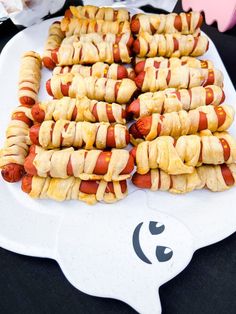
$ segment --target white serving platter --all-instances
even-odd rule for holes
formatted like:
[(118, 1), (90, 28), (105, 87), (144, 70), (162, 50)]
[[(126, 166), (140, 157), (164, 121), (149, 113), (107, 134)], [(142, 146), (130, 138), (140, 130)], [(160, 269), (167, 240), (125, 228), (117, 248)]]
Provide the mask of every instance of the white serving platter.
[[(116, 298), (127, 303), (141, 313), (161, 313), (161, 308), (158, 293), (158, 289), (161, 285), (175, 276), (188, 265), (195, 250), (221, 240), (236, 231), (235, 188), (219, 193), (215, 193), (205, 190), (197, 191), (184, 195), (174, 195), (164, 192), (153, 192), (140, 190), (129, 183), (129, 197), (115, 204), (97, 204), (92, 207), (82, 202), (70, 201), (59, 203), (48, 200), (33, 200), (21, 191), (20, 184), (8, 184), (0, 179), (0, 246), (9, 250), (22, 254), (56, 259), (70, 282), (81, 291), (95, 296)], [(10, 118), (11, 111), (18, 105), (17, 96), (17, 85), (20, 57), (25, 50), (33, 50), (42, 53), (49, 26), (58, 18), (48, 20), (24, 30), (12, 38), (3, 49), (0, 60), (1, 113), (0, 118), (0, 146), (4, 143), (5, 131)], [(236, 93), (225, 68), (213, 42), (210, 39), (210, 49), (202, 58), (211, 60), (224, 74), (224, 88), (226, 96), (226, 104), (234, 105), (236, 101)], [(50, 71), (43, 69), (43, 75), (39, 99), (43, 100), (48, 98), (45, 88), (45, 82), (51, 75)], [(230, 128), (230, 133), (236, 136), (236, 129), (235, 124)], [(134, 8), (130, 13), (137, 13)]]

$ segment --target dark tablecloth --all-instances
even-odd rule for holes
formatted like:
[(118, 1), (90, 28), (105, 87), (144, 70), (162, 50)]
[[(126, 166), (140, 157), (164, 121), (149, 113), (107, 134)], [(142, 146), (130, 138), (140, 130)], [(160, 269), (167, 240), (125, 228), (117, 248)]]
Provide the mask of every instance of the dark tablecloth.
[[(17, 313), (45, 314), (50, 313), (77, 314), (120, 313), (136, 313), (129, 306), (116, 300), (97, 298), (85, 295), (74, 288), (65, 278), (56, 262), (51, 260), (34, 258), (18, 255), (0, 248), (0, 314)], [(226, 239), (214, 245), (200, 250), (195, 253), (191, 262), (183, 272), (172, 280), (161, 287), (160, 294), (164, 313), (173, 314), (226, 314), (236, 314), (236, 233)], [(236, 85), (236, 28), (223, 34), (219, 33), (215, 25), (211, 26), (204, 25), (203, 29), (210, 37), (214, 41), (234, 85)], [(7, 21), (0, 25), (0, 51), (7, 41), (19, 31), (11, 22)], [(174, 11), (180, 12), (182, 4), (178, 3)], [(158, 12), (147, 6), (143, 9), (150, 12)], [(69, 1), (75, 3), (80, 1)]]

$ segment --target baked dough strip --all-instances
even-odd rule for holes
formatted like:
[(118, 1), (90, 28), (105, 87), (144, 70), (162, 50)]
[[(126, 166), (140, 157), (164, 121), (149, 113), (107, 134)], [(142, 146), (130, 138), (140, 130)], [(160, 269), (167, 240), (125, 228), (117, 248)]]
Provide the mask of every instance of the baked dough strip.
[(236, 184), (236, 164), (223, 164), (221, 165), (204, 165), (194, 169), (194, 170), (191, 174), (170, 175), (163, 171), (159, 169), (154, 169), (150, 170), (147, 174), (141, 175), (137, 173), (133, 174), (132, 180), (133, 184), (141, 188), (148, 188), (154, 191), (166, 191), (179, 194), (190, 192), (196, 189), (201, 189), (206, 188), (214, 192), (224, 191), (232, 187)]

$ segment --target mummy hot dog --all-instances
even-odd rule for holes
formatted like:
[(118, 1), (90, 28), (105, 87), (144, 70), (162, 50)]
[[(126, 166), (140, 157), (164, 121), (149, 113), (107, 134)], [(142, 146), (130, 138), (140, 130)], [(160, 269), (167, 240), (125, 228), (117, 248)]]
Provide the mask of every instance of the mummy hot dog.
[(159, 90), (163, 90), (167, 88), (175, 88), (179, 89), (182, 88), (186, 88), (186, 89), (198, 86), (216, 85), (222, 87), (223, 85), (223, 76), (222, 72), (216, 69), (208, 69), (190, 68), (183, 66), (174, 68), (166, 69), (165, 68), (157, 70), (153, 68), (147, 68), (147, 70), (142, 72), (135, 78), (135, 82), (138, 88), (145, 92), (154, 92)]
[(116, 34), (128, 32), (130, 32), (130, 23), (127, 21), (119, 21), (121, 20), (114, 21), (110, 21), (94, 19), (83, 19), (73, 18), (69, 19), (67, 18), (63, 18), (61, 22), (61, 30), (66, 33), (65, 34), (68, 38), (68, 36), (85, 34), (92, 33), (96, 33), (105, 34), (109, 33)]
[(31, 106), (35, 104), (37, 97), (40, 85), (41, 73), (41, 59), (38, 53), (32, 51), (28, 51), (23, 54), (23, 55), (21, 59), (19, 76), (18, 95), (19, 102), (23, 105), (27, 105)]
[(69, 37), (64, 39), (59, 49), (55, 49), (51, 54), (51, 57), (55, 64), (60, 65), (87, 64), (92, 64), (96, 62), (105, 62), (111, 64), (115, 62), (118, 63), (122, 62), (125, 63), (131, 63), (131, 51), (130, 46), (132, 45), (133, 39), (130, 33), (126, 33), (118, 35), (110, 34), (102, 35), (95, 33), (90, 34), (86, 34), (79, 37), (75, 36)]
[(127, 184), (125, 180), (121, 181), (117, 181), (107, 182), (103, 180), (98, 181), (86, 180), (80, 180), (79, 178), (71, 177), (64, 179), (47, 177), (47, 178), (38, 177), (38, 176), (25, 175), (22, 180), (22, 190), (27, 193), (34, 198), (46, 199), (44, 198), (51, 199), (58, 201), (71, 200), (81, 200), (91, 205), (99, 201), (103, 201), (107, 203), (111, 203), (123, 199), (127, 194)]
[(213, 135), (209, 134), (205, 135), (188, 135), (179, 137), (177, 140), (169, 136), (161, 136), (152, 141), (147, 141), (140, 143), (137, 147), (132, 149), (131, 153), (135, 158), (137, 166), (137, 172), (141, 174), (146, 174), (151, 169), (159, 168), (165, 171), (169, 174), (177, 175), (178, 174), (186, 174), (194, 172), (194, 167), (204, 164), (209, 164), (216, 165), (226, 163), (228, 164), (235, 163), (236, 159), (236, 142), (232, 136), (225, 132), (220, 132)]
[(109, 79), (105, 78), (98, 78), (90, 77), (84, 78), (79, 74), (75, 74), (69, 73), (62, 75), (54, 75), (51, 79), (46, 82), (46, 87), (48, 94), (58, 99), (62, 98), (64, 96), (68, 96), (72, 98), (87, 96), (88, 98), (103, 101), (110, 102), (108, 103), (116, 102), (122, 104), (128, 103), (131, 99), (137, 88), (133, 80), (128, 79), (116, 80)]
[(28, 153), (28, 136), (29, 128), (32, 124), (30, 117), (30, 108), (23, 106), (18, 106), (12, 114), (11, 120), (7, 127), (6, 134), (6, 140), (3, 148), (0, 152), (0, 165), (2, 177), (9, 182), (16, 182), (20, 180), (24, 173), (24, 168), (23, 166), (25, 158)]
[(100, 101), (92, 100), (88, 99), (87, 97), (83, 97), (75, 99), (68, 97), (64, 97), (58, 100), (56, 99), (43, 102), (34, 105), (31, 110), (31, 114), (34, 121), (41, 123), (46, 120), (53, 120), (57, 121), (61, 119), (72, 121), (105, 122), (125, 124), (126, 122), (126, 106), (115, 103), (108, 103)]
[(225, 100), (225, 96), (223, 91), (221, 87), (213, 85), (209, 85), (206, 87), (201, 86), (188, 89), (183, 89), (177, 90), (173, 89), (169, 89), (152, 93), (150, 92), (139, 95), (138, 99), (134, 100), (127, 108), (127, 113), (135, 118), (137, 118), (151, 115), (153, 113), (158, 113), (162, 114), (164, 113), (177, 111), (183, 110), (187, 110), (195, 109), (201, 106), (211, 105), (216, 106), (220, 105)]
[(96, 148), (100, 149), (111, 148), (124, 148), (129, 144), (130, 137), (126, 126), (119, 124), (112, 125), (108, 123), (73, 122), (65, 120), (59, 120), (56, 122), (49, 120), (50, 121), (45, 121), (41, 124), (36, 124), (32, 126), (29, 133), (30, 139), (33, 144), (39, 145), (45, 148), (74, 147), (79, 148), (83, 147), (86, 149), (91, 149)]
[(202, 35), (196, 37), (192, 35), (171, 34), (159, 35), (160, 34), (151, 35), (145, 32), (138, 35), (137, 39), (133, 42), (133, 50), (138, 57), (154, 57), (158, 56), (169, 57), (173, 57), (190, 56), (195, 57), (203, 55), (208, 49), (209, 43), (207, 37)]
[(178, 14), (174, 13), (168, 14), (142, 14), (142, 13), (134, 15), (131, 20), (131, 29), (133, 33), (137, 34), (141, 32), (147, 32), (150, 34), (173, 33), (192, 34), (199, 32), (199, 30), (203, 22), (203, 18), (200, 12), (192, 12), (188, 13), (182, 13)]
[(74, 176), (83, 180), (94, 180), (117, 181), (128, 179), (134, 167), (134, 160), (127, 150), (117, 149), (113, 149), (110, 151), (92, 150), (88, 151), (83, 149), (77, 150), (70, 148), (59, 150), (45, 150), (39, 146), (31, 145), (30, 152), (25, 161), (24, 164), (25, 171), (30, 175), (43, 177), (66, 178)]
[(234, 118), (234, 111), (232, 107), (225, 105), (216, 107), (212, 106), (204, 106), (193, 110), (167, 113), (162, 115), (155, 113), (150, 116), (141, 118), (131, 126), (129, 130), (131, 134), (131, 141), (135, 146), (140, 140), (144, 139), (150, 141), (159, 136), (168, 135), (176, 138), (182, 135), (195, 134), (198, 132), (208, 129), (212, 132), (219, 131), (224, 131), (228, 129), (232, 123)]
[(61, 30), (61, 23), (57, 21), (58, 22), (55, 22), (50, 26), (46, 43), (45, 42), (44, 50), (42, 58), (43, 65), (49, 69), (53, 69), (56, 65), (54, 61), (52, 59), (52, 55), (54, 50), (59, 48), (63, 39), (65, 36), (63, 32)]
[(91, 5), (86, 5), (84, 6), (70, 6), (70, 7), (65, 13), (65, 17), (69, 19), (73, 17), (81, 18), (96, 19), (110, 21), (114, 21), (118, 20), (123, 21), (129, 21), (130, 18), (129, 13), (126, 9), (122, 8), (118, 9), (114, 9), (110, 7), (99, 7)]
[(133, 175), (132, 180), (133, 184), (140, 188), (150, 189), (153, 191), (161, 190), (162, 191), (168, 191), (172, 193), (185, 193), (193, 191), (195, 189), (201, 189), (205, 187), (214, 192), (222, 191), (226, 190), (235, 185), (236, 179), (236, 164), (223, 164), (215, 166), (211, 165), (206, 165), (195, 168), (193, 172), (189, 174), (170, 175), (163, 171), (159, 169), (154, 169), (143, 175), (137, 173), (137, 172)]
[(84, 77), (87, 77), (92, 76), (98, 78), (104, 77), (113, 79), (118, 80), (125, 78), (129, 78), (133, 79), (135, 75), (135, 74), (132, 68), (127, 68), (123, 65), (121, 65), (114, 63), (110, 65), (107, 64), (102, 62), (97, 62), (90, 66), (79, 65), (67, 66), (58, 66), (54, 69), (53, 74), (53, 75), (60, 74), (66, 74), (68, 73), (79, 74)]
[(155, 57), (153, 58), (149, 58), (142, 60), (138, 61), (135, 66), (135, 73), (138, 74), (143, 71), (145, 71), (148, 67), (152, 67), (157, 69), (164, 68), (170, 68), (177, 67), (185, 65), (189, 67), (198, 68), (206, 68), (211, 69), (214, 67), (212, 62), (208, 60), (201, 60), (191, 57), (183, 57), (179, 58), (173, 57), (171, 58)]

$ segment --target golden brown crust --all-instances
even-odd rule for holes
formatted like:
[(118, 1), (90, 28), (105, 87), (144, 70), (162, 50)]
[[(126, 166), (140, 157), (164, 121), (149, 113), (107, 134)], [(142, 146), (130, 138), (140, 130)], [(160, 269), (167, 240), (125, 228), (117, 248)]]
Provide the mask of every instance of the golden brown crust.
[(159, 34), (151, 35), (147, 32), (143, 32), (138, 35), (137, 40), (139, 41), (140, 49), (139, 53), (137, 53), (137, 57), (154, 57), (158, 56), (169, 57), (173, 57), (190, 56), (195, 57), (203, 55), (208, 49), (208, 41), (207, 37), (202, 35), (195, 37), (192, 35), (170, 34), (164, 34), (166, 35)]
[[(136, 90), (136, 86), (133, 80), (127, 79), (123, 79), (119, 81), (105, 78), (98, 78), (90, 77), (84, 78), (79, 74), (75, 74), (70, 73), (63, 75), (56, 75), (52, 76), (51, 81), (51, 90), (54, 97), (58, 99), (62, 98), (63, 96), (61, 88), (61, 84), (70, 84), (68, 96), (72, 98), (81, 97), (85, 96), (91, 99), (95, 99), (101, 101), (105, 101), (110, 103), (115, 102), (122, 104), (124, 104), (130, 101), (133, 95)], [(116, 96), (115, 87), (118, 82), (120, 84), (119, 89)]]
[(112, 154), (110, 159), (107, 173), (104, 175), (98, 175), (94, 174), (94, 171), (98, 157), (102, 151), (100, 150), (92, 150), (88, 151), (83, 149), (77, 150), (70, 148), (58, 150), (46, 150), (41, 147), (36, 146), (36, 155), (34, 159), (33, 164), (37, 171), (37, 175), (41, 177), (46, 177), (48, 176), (56, 178), (68, 178), (67, 167), (70, 160), (73, 175), (74, 176), (83, 180), (95, 180), (116, 181), (120, 181), (129, 178), (131, 174), (120, 174), (126, 166), (129, 159), (129, 151), (122, 149), (111, 149)]
[(110, 7), (99, 7), (91, 5), (86, 5), (84, 6), (70, 6), (70, 11), (73, 16), (79, 18), (100, 19), (110, 21), (118, 20), (123, 21), (129, 21), (130, 17), (129, 13), (126, 9), (122, 8), (118, 9), (114, 9)]
[(139, 95), (138, 100), (140, 105), (140, 109), (137, 115), (135, 116), (140, 117), (148, 116), (154, 113), (160, 113), (177, 112), (181, 110), (185, 110), (188, 111), (203, 106), (210, 105), (217, 106), (222, 103), (224, 97), (224, 93), (221, 87), (213, 85), (210, 85), (206, 87), (201, 86), (188, 89), (166, 89), (163, 91), (153, 92), (155, 93), (149, 92)]
[(130, 63), (131, 61), (130, 52), (128, 47), (128, 43), (130, 38), (130, 33), (127, 32), (121, 35), (121, 38), (117, 44), (116, 41), (117, 39), (115, 34), (109, 34), (103, 35), (96, 33), (85, 34), (80, 36), (73, 36), (65, 38), (62, 42), (57, 54), (58, 65), (62, 66), (63, 65), (86, 64), (92, 64), (96, 62), (105, 62), (109, 64), (116, 62), (114, 57), (114, 49), (119, 50), (119, 60), (117, 62)]
[[(215, 106), (207, 106), (199, 107), (196, 109), (188, 111), (183, 111), (167, 113), (162, 115), (156, 113), (152, 114), (151, 119), (150, 129), (149, 133), (143, 136), (143, 139), (150, 141), (154, 139), (159, 136), (171, 136), (175, 138), (184, 135), (195, 134), (204, 129), (208, 129), (212, 132), (221, 131), (226, 131), (230, 127), (233, 122), (234, 118), (234, 110), (231, 106), (221, 105), (215, 110)], [(143, 128), (146, 129), (145, 120), (139, 119), (135, 124), (137, 129), (141, 132)], [(136, 139), (131, 137), (132, 144), (136, 145), (141, 141)], [(219, 123), (219, 116), (223, 116), (222, 119), (222, 123)], [(202, 115), (204, 120), (202, 123)]]
[[(54, 63), (51, 58), (51, 53), (54, 49), (58, 49), (60, 47), (61, 43), (65, 36), (64, 32), (61, 31), (61, 24), (60, 22), (56, 22), (51, 25), (48, 32), (48, 36), (46, 41), (44, 47), (43, 55), (42, 56), (43, 62), (46, 67), (53, 68), (55, 64)], [(50, 65), (51, 63), (51, 67)]]
[[(193, 190), (206, 188), (214, 192), (224, 191), (232, 187), (236, 184), (236, 164), (229, 164), (227, 166), (235, 182), (231, 185), (227, 185), (224, 178), (222, 173), (221, 166), (208, 165), (204, 165), (194, 169), (194, 170), (191, 174), (170, 175), (163, 171), (159, 169), (154, 169), (150, 171), (151, 179), (151, 185), (150, 189), (153, 191), (161, 190), (159, 191), (166, 191), (177, 194), (181, 194), (193, 191)], [(141, 181), (142, 176), (138, 177)]]
[[(123, 125), (119, 124), (115, 124), (114, 126), (109, 123), (103, 122), (104, 123), (77, 122), (73, 122), (61, 119), (55, 122), (51, 120), (41, 123), (38, 132), (38, 142), (41, 147), (49, 149), (64, 147), (70, 147), (90, 149), (104, 149), (108, 147), (123, 148), (127, 146), (126, 138), (127, 132), (127, 127)], [(114, 138), (114, 146), (109, 146), (108, 142), (111, 130), (111, 128), (113, 133), (111, 138)]]
[(66, 36), (78, 35), (92, 33), (108, 34), (106, 33), (118, 34), (128, 32), (130, 32), (130, 23), (127, 21), (110, 21), (94, 19), (83, 19), (73, 18), (69, 19), (67, 18), (63, 18), (61, 22), (61, 29), (64, 33), (65, 31)]
[(37, 53), (33, 51), (28, 51), (23, 54), (23, 55), (21, 59), (20, 67), (19, 76), (18, 95), (19, 101), (22, 105), (33, 105), (37, 100), (38, 92), (40, 87), (41, 73), (41, 59), (38, 53)]
[[(150, 34), (155, 34), (153, 33), (160, 34), (166, 33), (173, 34), (173, 33), (192, 34), (196, 35), (200, 32), (199, 25), (199, 21), (201, 17), (201, 13), (192, 11), (193, 12), (187, 13), (183, 12), (179, 14), (174, 13), (166, 14), (148, 14), (140, 13), (135, 15), (134, 19), (139, 21), (140, 28), (138, 32), (147, 32)], [(175, 21), (178, 16), (179, 22), (179, 28), (177, 29), (175, 25)], [(191, 21), (188, 24), (187, 18)]]
[[(159, 168), (165, 171), (169, 174), (175, 174), (173, 175), (191, 173), (194, 171), (194, 167), (204, 164), (211, 164), (216, 165), (226, 163), (231, 164), (236, 162), (236, 140), (226, 132), (214, 133), (214, 134), (203, 132), (198, 135), (188, 135), (179, 137), (176, 141), (171, 136), (161, 136), (150, 142), (146, 141), (141, 143), (137, 146), (136, 158), (137, 170), (138, 173), (143, 174), (147, 173), (151, 169)], [(225, 151), (220, 139), (222, 139), (229, 145), (229, 154), (226, 161), (225, 158)]]
[(216, 69), (189, 68), (184, 66), (179, 66), (181, 67), (171, 68), (172, 69), (165, 68), (157, 70), (150, 67), (145, 71), (145, 75), (141, 90), (144, 92), (154, 92), (159, 90), (163, 90), (167, 88), (175, 88), (180, 89), (184, 88), (186, 89), (199, 86), (204, 86), (209, 85), (208, 82), (211, 81), (211, 84), (222, 87), (223, 85), (223, 75), (221, 71)]
[(47, 199), (52, 199), (57, 201), (72, 200), (80, 200), (85, 202), (90, 205), (94, 204), (101, 201), (107, 203), (112, 203), (122, 199), (126, 196), (128, 192), (127, 190), (122, 194), (121, 187), (119, 181), (113, 181), (114, 193), (109, 192), (108, 194), (106, 191), (108, 184), (109, 183), (103, 180), (98, 181), (99, 185), (98, 189), (96, 194), (87, 194), (80, 191), (80, 187), (82, 180), (78, 178), (73, 177), (69, 177), (65, 179), (55, 178), (45, 178), (34, 176), (32, 178), (32, 186), (31, 191), (29, 195), (34, 198)]
[[(44, 120), (52, 120), (57, 121), (60, 119), (70, 120), (69, 121), (73, 120), (77, 122), (81, 121), (94, 122), (110, 122), (109, 120), (108, 109), (111, 113), (114, 118), (114, 122), (122, 124), (126, 124), (126, 119), (122, 117), (122, 111), (126, 109), (126, 106), (115, 103), (108, 103), (100, 101), (90, 99), (86, 97), (74, 98), (66, 97), (62, 97), (64, 98), (50, 100), (38, 103), (39, 109), (44, 112)], [(95, 106), (97, 113), (97, 117), (93, 114)], [(75, 109), (76, 111), (76, 115), (74, 115)]]

